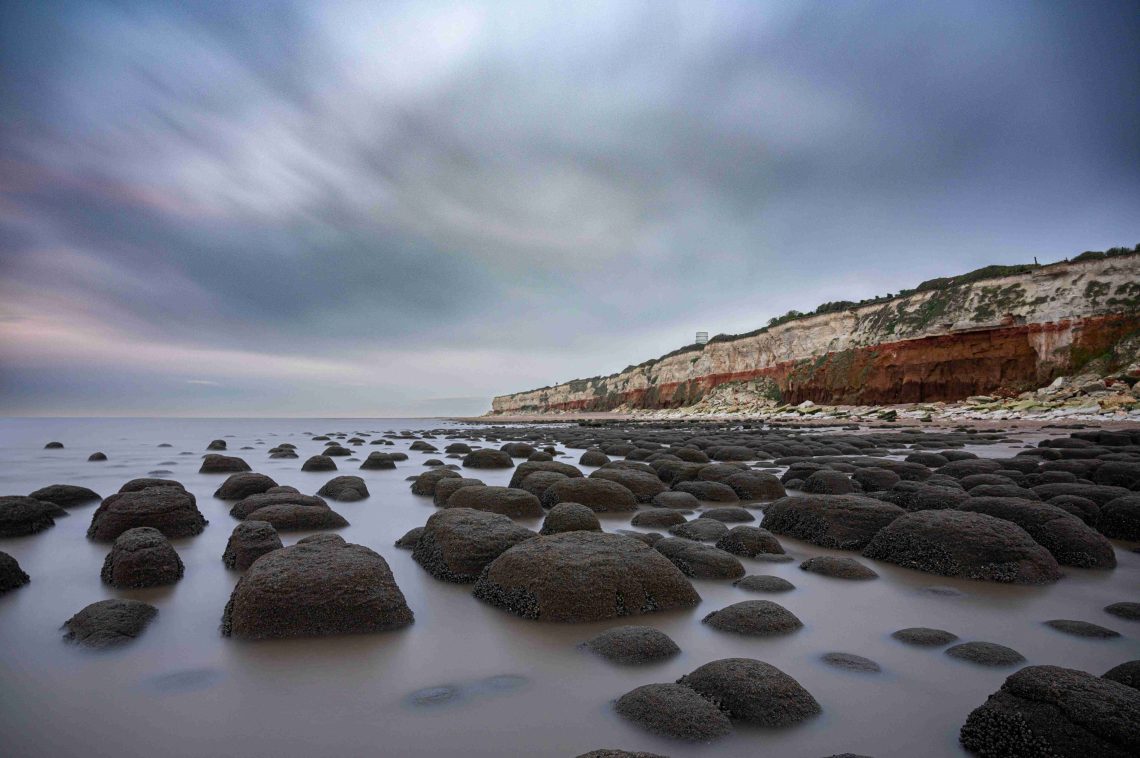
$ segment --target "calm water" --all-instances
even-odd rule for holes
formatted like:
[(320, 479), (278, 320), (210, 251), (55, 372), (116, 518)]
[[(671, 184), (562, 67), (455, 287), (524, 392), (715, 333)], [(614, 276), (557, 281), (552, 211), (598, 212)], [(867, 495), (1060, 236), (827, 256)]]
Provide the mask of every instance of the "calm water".
[[(312, 494), (333, 474), (300, 472), (302, 460), (324, 447), (303, 434), (436, 428), (449, 425), (437, 420), (0, 420), (0, 494), (24, 494), (50, 483), (77, 483), (109, 496), (126, 480), (163, 469), (193, 492), (210, 524), (199, 537), (173, 542), (187, 568), (184, 579), (169, 589), (118, 591), (101, 584), (98, 572), (109, 546), (84, 539), (94, 506), (76, 508), (46, 533), (0, 542), (33, 578), (30, 585), (0, 597), (0, 753), (11, 756), (65, 755), (176, 756), (573, 755), (603, 746), (678, 755), (818, 757), (848, 750), (876, 756), (960, 756), (956, 735), (967, 714), (1002, 684), (1010, 669), (984, 669), (890, 639), (890, 632), (913, 625), (948, 629), (966, 640), (986, 640), (1013, 646), (1033, 664), (1057, 664), (1099, 673), (1140, 654), (1140, 625), (1102, 612), (1108, 602), (1140, 600), (1140, 554), (1118, 548), (1119, 567), (1110, 573), (1068, 569), (1065, 579), (1047, 588), (1008, 587), (946, 579), (869, 561), (882, 577), (872, 582), (844, 582), (801, 572), (797, 562), (814, 554), (843, 554), (781, 537), (795, 563), (773, 564), (743, 559), (749, 573), (780, 575), (797, 585), (796, 591), (770, 596), (739, 591), (728, 582), (694, 581), (704, 602), (688, 611), (581, 625), (552, 625), (520, 620), (472, 599), (469, 586), (436, 582), (392, 542), (434, 512), (430, 499), (411, 496), (405, 476), (420, 472), (427, 454), (415, 453), (395, 471), (357, 471), (358, 463), (337, 459), (340, 472), (364, 476), (372, 496), (358, 503), (329, 503), (352, 523), (341, 534), (384, 555), (416, 616), (415, 625), (397, 632), (365, 636), (249, 643), (225, 639), (217, 632), (220, 616), (238, 575), (224, 569), (220, 558), (233, 525), (228, 504), (211, 497), (225, 476), (196, 473), (207, 442), (224, 436), (231, 451), (279, 482)], [(694, 746), (658, 739), (615, 717), (609, 701), (638, 685), (674, 680), (709, 660), (733, 655), (771, 662), (797, 679), (822, 703), (823, 716), (786, 730), (742, 729), (711, 745)], [(59, 625), (88, 603), (115, 596), (143, 599), (161, 610), (140, 640), (116, 651), (98, 653), (62, 643)], [(625, 623), (654, 624), (678, 642), (683, 654), (663, 664), (635, 668), (617, 668), (575, 647), (604, 628)], [(756, 640), (717, 633), (698, 622), (706, 613), (740, 600), (765, 597), (778, 601), (804, 620), (805, 629), (784, 637)], [(1107, 641), (1068, 637), (1041, 624), (1051, 618), (1085, 619), (1116, 629), (1125, 636)], [(885, 671), (876, 675), (849, 673), (824, 666), (817, 657), (828, 651), (853, 652), (877, 660)], [(465, 694), (458, 702), (429, 707), (409, 705), (410, 692), (443, 685), (458, 685)], [(299, 460), (269, 460), (265, 450), (284, 441), (298, 445)], [(488, 484), (506, 484), (508, 470), (475, 473)], [(932, 585), (956, 587), (964, 596), (946, 597), (921, 591)], [(1009, 455), (1009, 449), (978, 447), (979, 455)], [(603, 520), (605, 529), (626, 528), (629, 519)], [(106, 464), (85, 461), (97, 449), (109, 455)], [(50, 439), (64, 442), (65, 450), (42, 450)], [(306, 533), (282, 535), (290, 545)]]

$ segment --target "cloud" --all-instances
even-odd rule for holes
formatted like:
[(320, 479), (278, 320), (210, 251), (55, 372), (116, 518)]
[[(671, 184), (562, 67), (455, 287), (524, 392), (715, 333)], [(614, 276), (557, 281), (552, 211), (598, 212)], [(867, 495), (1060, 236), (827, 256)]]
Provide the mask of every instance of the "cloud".
[[(1136, 240), (1140, 116), (1135, 98), (1137, 18), (1127, 3), (915, 6), (779, 2), (545, 4), (281, 2), (272, 7), (211, 2), (168, 5), (130, 1), (14, 4), (0, 24), (0, 227), (0, 344), (8, 370), (35, 384), (45, 371), (111, 370), (116, 379), (98, 392), (99, 408), (129, 408), (143, 379), (217, 373), (235, 405), (277, 397), (295, 412), (323, 407), (322, 386), (285, 392), (317, 377), (361, 390), (383, 386), (394, 410), (415, 411), (429, 397), (461, 399), (614, 370), (676, 347), (695, 330), (745, 331), (790, 308), (808, 309), (822, 300), (870, 296), (987, 263), (1059, 257)], [(170, 412), (202, 402), (202, 388), (164, 389)], [(4, 405), (18, 409), (32, 395), (9, 380)], [(82, 409), (83, 391), (73, 387), (56, 398)]]

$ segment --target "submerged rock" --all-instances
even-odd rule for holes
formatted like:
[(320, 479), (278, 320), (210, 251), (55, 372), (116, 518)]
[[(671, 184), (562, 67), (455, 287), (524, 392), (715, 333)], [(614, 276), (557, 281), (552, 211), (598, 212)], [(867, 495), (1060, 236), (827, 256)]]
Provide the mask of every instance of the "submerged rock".
[(1061, 619), (1045, 621), (1045, 625), (1058, 631), (1078, 637), (1106, 639), (1121, 636), (1118, 632), (1096, 624), (1079, 620)]
[(1011, 758), (1036, 758), (1040, 756), (1122, 758), (1140, 753), (1140, 692), (1120, 683), (1081, 671), (1053, 666), (1028, 666), (1008, 677), (1002, 687), (969, 715), (960, 732), (960, 741), (966, 749), (984, 756), (1001, 756)]
[(345, 502), (353, 502), (369, 498), (369, 492), (365, 483), (361, 477), (351, 476), (339, 476), (332, 479), (318, 490), (317, 495), (326, 497), (333, 500)]
[(337, 535), (317, 535), (302, 539), (295, 545), (271, 552), (256, 561), (237, 583), (223, 614), (222, 631), (223, 635), (249, 639), (307, 637), (387, 631), (412, 624), (414, 617), (384, 558), (367, 547), (348, 543)]
[(583, 643), (583, 647), (615, 663), (626, 665), (634, 665), (650, 663), (666, 659), (679, 653), (680, 649), (668, 635), (653, 627), (628, 625), (611, 628)]
[(560, 502), (573, 502), (581, 504), (596, 512), (621, 512), (637, 510), (638, 505), (635, 495), (623, 485), (605, 479), (583, 478), (567, 478), (566, 480), (553, 483), (544, 492), (541, 503), (545, 508), (552, 508)]
[(878, 533), (863, 552), (864, 556), (927, 572), (970, 579), (1023, 584), (1042, 584), (1057, 581), (1061, 576), (1060, 568), (1053, 556), (1020, 527), (1011, 522), (980, 513), (948, 510), (932, 510), (908, 514), (897, 519)]
[(231, 475), (214, 493), (215, 498), (226, 500), (240, 500), (251, 495), (263, 493), (279, 485), (271, 477), (262, 474), (246, 472)]
[(767, 575), (748, 575), (734, 582), (734, 586), (747, 591), (760, 592), (787, 592), (795, 589), (795, 585), (787, 580), (777, 576)]
[(679, 679), (678, 684), (688, 687), (717, 705), (731, 720), (768, 728), (789, 726), (821, 713), (821, 707), (814, 697), (792, 677), (774, 666), (758, 660), (742, 658), (727, 658), (707, 663)]
[(226, 568), (240, 571), (244, 571), (264, 554), (283, 547), (282, 541), (273, 525), (264, 521), (246, 520), (236, 525), (228, 540), (223, 556), (223, 562)]
[(602, 531), (598, 518), (592, 510), (580, 504), (567, 502), (563, 502), (551, 509), (544, 520), (539, 534), (547, 535), (575, 531)]
[(864, 548), (879, 531), (906, 513), (898, 506), (871, 498), (852, 495), (817, 495), (781, 498), (767, 506), (761, 526), (776, 534), (794, 537), (825, 548), (856, 550)]
[(250, 466), (242, 458), (231, 456), (224, 456), (216, 454), (208, 454), (203, 458), (199, 473), (205, 474), (245, 472), (251, 471)]
[(666, 558), (640, 541), (625, 536), (587, 532), (569, 532), (525, 541), (507, 550), (489, 565), (476, 583), (473, 594), (479, 599), (528, 619), (573, 622), (598, 620), (691, 606), (701, 601), (699, 595), (682, 573)]
[(64, 640), (92, 648), (105, 648), (125, 644), (137, 638), (157, 614), (157, 608), (141, 601), (126, 599), (109, 599), (90, 604), (66, 621)]
[(515, 467), (511, 456), (507, 451), (485, 448), (469, 452), (462, 460), (463, 467), (470, 468), (490, 469)]
[(174, 548), (163, 533), (151, 527), (137, 527), (125, 531), (116, 538), (111, 550), (105, 559), (100, 575), (103, 582), (112, 586), (122, 588), (140, 588), (173, 584), (183, 577), (184, 565)]
[(1023, 655), (1008, 647), (994, 643), (979, 641), (957, 644), (945, 650), (946, 655), (974, 663), (987, 666), (1010, 666), (1026, 661)]
[(1137, 690), (1140, 690), (1140, 660), (1132, 660), (1118, 665), (1112, 668), (1103, 675), (1103, 678), (1118, 682)]
[(1014, 498), (994, 497), (972, 497), (958, 505), (961, 511), (982, 513), (1009, 521), (1021, 527), (1039, 544), (1046, 548), (1060, 564), (1085, 568), (1109, 569), (1117, 566), (1113, 547), (1107, 539), (1084, 523), (1081, 519), (1058, 507), (1044, 503)]
[(653, 733), (680, 740), (695, 741), (706, 741), (727, 735), (732, 728), (728, 717), (711, 702), (689, 687), (677, 684), (649, 684), (637, 688), (620, 697), (615, 704), (615, 711), (622, 717)]
[(54, 484), (37, 490), (28, 496), (33, 499), (54, 504), (62, 508), (68, 508), (102, 500), (101, 496), (92, 490), (87, 488), (73, 485)]
[(24, 572), (15, 558), (4, 552), (0, 551), (0, 595), (28, 584), (30, 580), (29, 576)]
[(798, 630), (804, 625), (795, 615), (779, 604), (764, 600), (750, 600), (733, 604), (705, 616), (702, 622), (719, 630), (752, 636), (767, 636), (785, 634)]
[(959, 639), (957, 635), (944, 630), (922, 627), (913, 627), (897, 630), (891, 636), (895, 639), (908, 644), (926, 647), (944, 646)]
[(28, 497), (16, 496), (0, 497), (0, 537), (14, 537), (32, 535), (55, 525), (54, 517), (67, 513), (57, 505)]
[(413, 559), (434, 577), (445, 581), (461, 583), (474, 582), (487, 565), (513, 546), (536, 536), (534, 532), (516, 524), (507, 516), (465, 508), (450, 508), (433, 514), (428, 520), (413, 548)]
[(183, 538), (200, 534), (208, 523), (198, 509), (194, 496), (179, 487), (167, 486), (157, 486), (135, 491), (118, 493), (105, 498), (93, 515), (86, 537), (98, 541), (112, 541), (124, 532), (137, 527), (152, 527), (171, 539)]
[(516, 518), (534, 518), (542, 516), (543, 510), (539, 499), (525, 490), (498, 486), (472, 486), (459, 488), (447, 500), (446, 508), (466, 508), (500, 514)]
[(821, 660), (828, 665), (848, 671), (863, 673), (877, 673), (882, 671), (881, 666), (876, 662), (865, 657), (850, 653), (840, 652), (830, 652), (821, 656)]
[(805, 571), (835, 578), (853, 580), (870, 580), (878, 577), (877, 572), (854, 559), (846, 557), (816, 556), (801, 563), (800, 568)]
[(690, 540), (679, 538), (664, 538), (654, 542), (654, 548), (668, 559), (687, 576), (702, 579), (733, 579), (741, 577), (745, 574), (744, 566), (735, 556), (721, 549)]
[(732, 528), (716, 542), (716, 547), (732, 554), (747, 557), (754, 557), (761, 554), (784, 554), (784, 549), (775, 536), (767, 530), (759, 527), (741, 525)]

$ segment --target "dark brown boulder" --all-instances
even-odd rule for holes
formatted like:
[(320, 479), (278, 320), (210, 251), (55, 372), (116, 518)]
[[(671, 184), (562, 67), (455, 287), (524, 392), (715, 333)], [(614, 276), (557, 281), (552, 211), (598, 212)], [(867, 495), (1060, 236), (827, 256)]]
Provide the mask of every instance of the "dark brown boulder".
[(224, 456), (216, 454), (208, 454), (203, 458), (199, 473), (208, 474), (224, 473), (247, 472), (252, 470), (242, 458), (231, 456)]
[(273, 479), (265, 475), (257, 473), (238, 473), (230, 476), (214, 493), (215, 498), (226, 500), (240, 500), (251, 495), (263, 493), (272, 488), (278, 486)]
[(138, 600), (122, 599), (109, 599), (90, 604), (66, 621), (64, 640), (87, 647), (104, 648), (117, 646), (128, 643), (138, 637), (157, 614), (157, 608)]
[(615, 703), (615, 709), (619, 716), (655, 734), (680, 740), (704, 742), (727, 735), (732, 729), (729, 718), (709, 700), (696, 693), (693, 689), (677, 684), (649, 684), (637, 688), (621, 696)]
[(153, 527), (172, 540), (200, 534), (208, 523), (199, 510), (193, 495), (177, 487), (159, 486), (131, 492), (122, 492), (109, 496), (102, 502), (93, 515), (91, 524), (87, 532), (87, 538), (99, 541), (112, 541), (125, 531), (138, 527)]
[(353, 502), (365, 499), (370, 496), (367, 486), (361, 477), (351, 476), (339, 476), (332, 479), (322, 487), (316, 494), (336, 501), (347, 502)]
[(548, 487), (542, 497), (542, 505), (547, 508), (551, 508), (561, 502), (573, 502), (582, 504), (597, 512), (619, 512), (636, 510), (638, 506), (635, 495), (628, 489), (617, 483), (602, 479), (584, 478), (569, 478), (564, 481), (557, 482)]
[(1053, 666), (1028, 666), (1009, 676), (1002, 687), (969, 715), (960, 733), (960, 741), (966, 749), (983, 756), (1001, 756), (1005, 758), (1071, 757), (1126, 758), (1140, 754), (1140, 692), (1117, 682), (1081, 671)]
[(463, 478), (458, 472), (444, 468), (438, 468), (423, 473), (416, 477), (411, 486), (411, 491), (413, 495), (429, 496), (433, 496), (435, 491), (436, 484), (441, 480), (447, 478)]
[(16, 559), (7, 553), (0, 551), (0, 595), (30, 583), (30, 578), (22, 569)]
[(736, 603), (707, 615), (702, 622), (719, 630), (749, 636), (770, 636), (790, 633), (802, 628), (803, 624), (796, 616), (779, 604), (765, 600), (750, 600)]
[(801, 570), (834, 578), (849, 580), (870, 580), (878, 577), (877, 572), (854, 559), (848, 557), (816, 556), (803, 561), (800, 565)]
[(233, 505), (230, 510), (230, 515), (239, 519), (245, 519), (253, 512), (262, 508), (273, 505), (299, 505), (323, 508), (329, 507), (326, 501), (319, 497), (303, 495), (295, 491), (271, 491), (246, 497)]
[(141, 588), (173, 584), (183, 577), (184, 565), (166, 536), (156, 529), (149, 527), (137, 527), (124, 532), (117, 537), (103, 564), (100, 576), (104, 583), (120, 588)]
[(338, 513), (327, 507), (310, 506), (293, 503), (268, 505), (253, 511), (247, 516), (247, 520), (267, 522), (280, 532), (334, 529), (348, 526), (349, 522)]
[(638, 470), (633, 470), (621, 468), (602, 468), (592, 473), (589, 478), (596, 479), (604, 479), (615, 482), (629, 489), (634, 495), (638, 503), (649, 503), (659, 494), (668, 491), (668, 487), (654, 474)]
[(528, 619), (571, 622), (592, 621), (695, 605), (701, 598), (686, 578), (668, 559), (638, 540), (619, 535), (577, 531), (537, 538), (520, 543), (503, 553), (488, 566), (477, 582), (473, 594), (481, 600)]
[(474, 582), (486, 566), (507, 550), (521, 542), (536, 537), (535, 533), (516, 524), (508, 516), (464, 508), (449, 508), (433, 514), (428, 520), (413, 548), (413, 559), (434, 577), (446, 581), (460, 583)]
[(485, 448), (470, 452), (462, 459), (462, 465), (467, 468), (493, 469), (500, 468), (511, 468), (515, 466), (510, 454), (504, 451)]
[(224, 635), (248, 639), (308, 637), (388, 631), (412, 624), (414, 617), (384, 558), (367, 547), (348, 543), (337, 535), (318, 535), (302, 539), (296, 545), (271, 552), (259, 558), (239, 580), (224, 611), (221, 630)]
[(446, 477), (438, 480), (435, 484), (433, 495), (433, 505), (440, 508), (446, 507), (449, 497), (463, 487), (485, 486), (485, 482), (479, 479), (463, 477), (454, 478), (452, 477)]
[(584, 476), (581, 470), (572, 465), (557, 461), (549, 462), (526, 462), (521, 464), (512, 472), (512, 476), (508, 486), (513, 487), (521, 487), (523, 482), (532, 474), (540, 471), (558, 473), (570, 478), (580, 478)]
[(734, 555), (749, 557), (754, 557), (761, 554), (781, 554), (785, 552), (775, 535), (764, 528), (746, 525), (740, 525), (732, 528), (716, 542), (716, 547)]
[(55, 484), (42, 488), (30, 493), (29, 497), (44, 502), (52, 503), (62, 508), (68, 508), (102, 500), (101, 496), (88, 488), (72, 485)]
[(301, 470), (310, 472), (321, 471), (333, 471), (337, 470), (337, 466), (330, 456), (318, 454), (312, 456), (303, 463)]
[(1140, 541), (1140, 495), (1131, 495), (1113, 499), (1101, 507), (1097, 527), (1100, 532), (1110, 538), (1133, 541)]
[(761, 526), (776, 534), (794, 537), (822, 547), (837, 549), (858, 550), (864, 548), (879, 531), (906, 512), (900, 507), (871, 498), (853, 495), (814, 495), (810, 496), (785, 497), (770, 504), (765, 511)]
[(223, 563), (227, 569), (244, 571), (263, 555), (284, 546), (275, 528), (269, 522), (246, 520), (236, 525), (230, 536), (223, 554)]
[(542, 505), (538, 498), (526, 490), (494, 486), (472, 486), (458, 489), (448, 499), (446, 508), (466, 508), (500, 514), (515, 518), (534, 518), (543, 516)]
[(715, 704), (733, 720), (757, 726), (772, 728), (789, 726), (819, 714), (822, 709), (814, 697), (793, 678), (774, 666), (758, 660), (741, 658), (727, 658), (707, 663), (679, 679), (677, 683), (692, 689)]
[(582, 647), (614, 663), (625, 665), (639, 665), (665, 660), (679, 653), (680, 649), (668, 635), (653, 627), (628, 625), (611, 628), (599, 634), (582, 644)]
[(1015, 498), (997, 497), (972, 497), (957, 506), (963, 511), (982, 513), (1009, 521), (1021, 527), (1038, 543), (1045, 547), (1061, 565), (1098, 569), (1114, 569), (1117, 563), (1113, 547), (1106, 538), (1085, 524), (1081, 519), (1058, 507), (1043, 503)]
[(547, 535), (575, 531), (602, 531), (599, 520), (592, 510), (580, 504), (564, 502), (557, 505), (548, 512), (541, 527), (540, 534)]
[(739, 559), (724, 550), (687, 539), (677, 538), (664, 538), (654, 542), (653, 547), (668, 559), (687, 576), (702, 579), (735, 579), (745, 575), (745, 570)]
[(14, 537), (30, 535), (54, 526), (56, 516), (66, 515), (66, 511), (54, 504), (23, 496), (0, 496), (0, 537)]
[(1024, 584), (1041, 584), (1056, 581), (1061, 577), (1060, 568), (1053, 556), (1020, 527), (1011, 522), (980, 513), (951, 510), (932, 510), (908, 514), (897, 519), (880, 531), (863, 552), (864, 556), (931, 573), (980, 580)]

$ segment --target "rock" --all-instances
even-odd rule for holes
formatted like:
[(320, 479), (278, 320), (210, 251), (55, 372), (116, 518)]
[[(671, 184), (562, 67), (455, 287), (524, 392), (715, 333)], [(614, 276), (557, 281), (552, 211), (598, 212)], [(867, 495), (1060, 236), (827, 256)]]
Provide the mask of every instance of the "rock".
[(325, 448), (324, 455), (330, 457), (347, 457), (352, 455), (352, 451), (338, 445), (332, 445)]
[(1121, 618), (1134, 621), (1140, 621), (1140, 603), (1134, 602), (1117, 602), (1107, 606), (1103, 609), (1108, 613)]
[(579, 465), (595, 467), (599, 467), (611, 462), (611, 460), (605, 453), (598, 449), (588, 449), (582, 455), (579, 460)]
[(787, 592), (795, 589), (795, 585), (785, 579), (777, 576), (767, 575), (748, 575), (734, 582), (734, 586), (747, 591), (762, 592)]
[[(304, 495), (294, 491), (270, 491), (263, 493), (249, 496), (241, 500), (232, 506), (229, 513), (235, 518), (246, 519), (251, 514), (259, 509), (273, 505), (297, 505), (324, 508), (328, 508), (327, 502), (320, 497)], [(273, 488), (277, 490), (282, 490), (285, 488)]]
[(877, 572), (854, 559), (845, 557), (817, 556), (801, 562), (800, 568), (805, 571), (835, 578), (851, 580), (870, 580), (878, 577)]
[(830, 652), (819, 657), (825, 664), (848, 671), (863, 673), (877, 673), (882, 671), (881, 666), (876, 662), (865, 657), (849, 653), (839, 652)]
[(88, 456), (88, 462), (101, 462), (109, 460), (104, 452), (95, 452)]
[(227, 444), (225, 440), (219, 439), (215, 439), (208, 444), (206, 449), (212, 451), (219, 451), (227, 449)]
[(406, 549), (414, 549), (421, 537), (424, 531), (424, 527), (414, 527), (397, 540), (394, 544), (395, 547)]
[(639, 751), (635, 752), (613, 749), (598, 749), (577, 756), (576, 758), (668, 758), (659, 754)]
[(413, 559), (434, 577), (446, 581), (460, 583), (474, 582), (487, 565), (511, 547), (536, 536), (534, 532), (517, 525), (507, 516), (464, 508), (450, 508), (434, 514), (429, 518), (413, 550)]
[(715, 704), (733, 720), (760, 727), (775, 728), (789, 726), (821, 713), (821, 707), (814, 697), (793, 678), (774, 666), (758, 660), (742, 658), (729, 658), (711, 661), (679, 679), (678, 684), (688, 687)]
[(146, 489), (157, 487), (171, 487), (176, 489), (185, 491), (184, 487), (181, 483), (174, 480), (155, 478), (140, 478), (131, 480), (126, 483), (119, 489), (119, 493), (137, 492)]
[(669, 658), (679, 653), (680, 649), (668, 635), (652, 627), (628, 625), (610, 628), (583, 643), (582, 647), (614, 663), (625, 665), (637, 665), (655, 662)]
[(153, 527), (170, 539), (177, 539), (200, 534), (208, 523), (199, 510), (193, 495), (177, 487), (161, 486), (136, 491), (116, 493), (106, 498), (94, 512), (87, 534), (88, 539), (99, 541), (112, 541), (124, 532), (137, 527)]
[(553, 507), (546, 516), (540, 531), (540, 535), (547, 535), (575, 531), (602, 531), (598, 518), (592, 510), (580, 504), (564, 502)]
[(675, 536), (697, 541), (716, 541), (728, 533), (729, 529), (724, 523), (710, 519), (695, 519), (695, 520), (674, 526), (669, 528), (669, 532)]
[(333, 471), (337, 470), (337, 466), (330, 456), (318, 454), (310, 457), (302, 465), (301, 470), (312, 472)]
[(463, 467), (472, 468), (490, 469), (501, 468), (510, 468), (514, 467), (511, 455), (504, 451), (486, 448), (475, 450), (465, 456), (462, 461)]
[(677, 511), (664, 508), (653, 508), (637, 512), (630, 522), (634, 526), (650, 528), (667, 528), (679, 524), (687, 523), (686, 517)]
[(470, 486), (458, 489), (447, 500), (446, 508), (466, 508), (500, 514), (516, 518), (534, 518), (541, 517), (543, 513), (542, 505), (538, 498), (525, 490), (498, 486)]
[(528, 619), (577, 622), (598, 620), (696, 605), (701, 598), (682, 573), (666, 558), (640, 541), (625, 536), (578, 531), (537, 538), (515, 545), (493, 561), (476, 583), (473, 594), (479, 599)]
[(955, 645), (945, 650), (946, 655), (981, 665), (997, 667), (1014, 665), (1025, 661), (1024, 657), (1016, 651), (1005, 646), (988, 642), (976, 641)]
[(546, 490), (553, 484), (557, 482), (568, 478), (563, 473), (539, 471), (531, 473), (518, 485), (520, 489), (523, 489), (533, 494), (541, 500)]
[(392, 470), (396, 469), (396, 460), (388, 453), (380, 451), (372, 451), (361, 464), (360, 469), (365, 470)]
[(821, 470), (813, 473), (806, 479), (802, 488), (804, 492), (815, 494), (838, 495), (850, 494), (856, 491), (853, 481), (841, 472), (829, 470)]
[(727, 523), (738, 523), (755, 521), (755, 516), (743, 508), (730, 506), (709, 509), (700, 514), (700, 518), (707, 518), (716, 520)]
[(527, 458), (531, 455), (536, 452), (535, 447), (525, 442), (510, 442), (501, 446), (500, 450), (507, 453), (514, 458)]
[(1140, 660), (1133, 660), (1115, 666), (1104, 674), (1103, 678), (1120, 683), (1135, 689), (1140, 690)]
[(92, 502), (102, 500), (101, 496), (88, 488), (72, 485), (55, 484), (37, 490), (28, 496), (33, 499), (53, 504), (63, 508), (68, 508)]
[(1049, 504), (1062, 509), (1078, 517), (1088, 525), (1095, 528), (1099, 520), (1100, 508), (1096, 503), (1086, 498), (1073, 495), (1059, 495), (1048, 500)]
[(739, 499), (736, 493), (730, 486), (717, 482), (700, 480), (696, 481), (679, 482), (672, 487), (675, 491), (689, 493), (701, 501), (718, 502), (737, 502)]
[(638, 503), (650, 503), (659, 494), (669, 491), (667, 486), (654, 474), (648, 473), (643, 471), (618, 468), (602, 468), (592, 473), (589, 478), (596, 479), (603, 479), (615, 482), (629, 489), (634, 495)]
[(704, 742), (727, 735), (732, 727), (728, 717), (711, 702), (698, 694), (693, 689), (677, 684), (649, 684), (637, 688), (621, 696), (615, 703), (615, 710), (622, 717), (653, 733), (676, 739), (697, 742)]
[(317, 495), (326, 497), (333, 500), (343, 502), (353, 502), (368, 498), (370, 494), (363, 479), (357, 476), (338, 476), (328, 482), (318, 491)]
[(1112, 545), (1106, 538), (1089, 527), (1077, 517), (1060, 508), (1044, 503), (1013, 498), (993, 497), (972, 497), (958, 505), (961, 511), (981, 513), (1015, 523), (1023, 529), (1038, 543), (1047, 549), (1060, 564), (1085, 568), (1110, 569), (1116, 567), (1116, 558)]
[(435, 491), (435, 487), (440, 480), (447, 478), (463, 478), (461, 475), (454, 471), (447, 469), (441, 468), (425, 472), (416, 477), (411, 487), (411, 494), (425, 496), (433, 496)]
[(168, 539), (159, 530), (149, 527), (137, 527), (125, 531), (116, 538), (110, 552), (106, 557), (100, 575), (103, 582), (117, 588), (141, 588), (173, 584), (183, 577), (184, 565)]
[(660, 508), (665, 508), (681, 510), (697, 510), (700, 506), (700, 501), (693, 495), (687, 492), (667, 491), (654, 496), (651, 502), (653, 506)]
[(28, 584), (30, 580), (29, 576), (24, 572), (15, 558), (4, 552), (0, 551), (0, 595)]
[(312, 506), (293, 503), (283, 503), (265, 506), (253, 511), (247, 516), (248, 520), (267, 522), (280, 532), (334, 529), (348, 526), (349, 522), (338, 513), (327, 507)]
[(199, 473), (206, 474), (241, 472), (246, 472), (251, 470), (248, 464), (242, 459), (238, 457), (217, 455), (218, 454), (208, 454), (203, 458)]
[(769, 501), (784, 497), (787, 493), (779, 478), (770, 473), (749, 471), (735, 474), (721, 481), (732, 489), (741, 501)]
[(1133, 495), (1118, 498), (1112, 500), (1101, 507), (1097, 527), (1100, 532), (1110, 538), (1133, 541), (1140, 541), (1140, 495)]
[(60, 442), (56, 441), (53, 441), (45, 444), (44, 449), (63, 449), (64, 445)]
[(1064, 633), (1079, 637), (1104, 639), (1120, 637), (1118, 632), (1093, 623), (1078, 620), (1060, 619), (1045, 621), (1045, 625)]
[(30, 535), (54, 526), (54, 516), (67, 515), (65, 510), (54, 504), (28, 497), (16, 496), (0, 497), (0, 537), (13, 537)]
[(767, 507), (761, 526), (776, 534), (794, 537), (825, 548), (857, 550), (864, 548), (878, 532), (906, 513), (901, 507), (875, 499), (854, 495), (816, 495), (783, 498), (772, 503)]
[(283, 543), (272, 524), (262, 521), (246, 520), (236, 525), (228, 540), (223, 556), (223, 564), (227, 569), (244, 571), (263, 555), (283, 547)]
[(1133, 491), (1140, 490), (1140, 462), (1114, 461), (1106, 461), (1097, 468), (1092, 478), (1095, 483), (1099, 485), (1122, 487)]
[(436, 482), (433, 495), (433, 504), (437, 507), (446, 507), (448, 501), (451, 495), (463, 487), (470, 487), (485, 486), (485, 483), (481, 480), (473, 478), (461, 477), (457, 478), (447, 477)]
[(759, 527), (740, 525), (732, 528), (716, 541), (716, 547), (729, 553), (750, 558), (760, 554), (784, 554), (784, 549), (775, 536), (767, 530)]
[(569, 464), (556, 461), (549, 462), (526, 462), (521, 464), (512, 472), (512, 476), (508, 486), (513, 487), (521, 487), (523, 482), (533, 473), (540, 472), (558, 473), (570, 478), (582, 478), (583, 474), (580, 470)]
[(734, 579), (745, 575), (745, 569), (739, 560), (731, 554), (723, 550), (686, 539), (676, 538), (663, 538), (655, 542), (653, 547), (667, 558), (687, 576), (702, 579)]
[(970, 714), (960, 732), (960, 741), (966, 749), (984, 756), (1001, 756), (1011, 758), (1035, 758), (1039, 756), (1118, 758), (1137, 755), (1140, 750), (1140, 692), (1120, 683), (1080, 671), (1053, 666), (1029, 666), (1016, 672), (1006, 679), (1001, 688)]
[(624, 486), (608, 480), (588, 478), (568, 478), (567, 480), (554, 483), (545, 490), (541, 502), (544, 507), (551, 508), (562, 502), (573, 502), (582, 504), (597, 512), (621, 512), (637, 510), (638, 505), (634, 494)]
[(1134, 494), (1127, 489), (1119, 487), (1079, 483), (1054, 483), (1037, 485), (1032, 488), (1043, 501), (1047, 501), (1059, 495), (1074, 495), (1091, 500), (1101, 507), (1116, 499), (1129, 496)]
[(141, 601), (126, 599), (109, 599), (90, 604), (66, 621), (64, 640), (92, 648), (107, 648), (127, 643), (138, 637), (157, 614), (157, 608)]
[(895, 486), (902, 478), (892, 470), (876, 467), (865, 467), (853, 472), (852, 479), (861, 486), (862, 491), (869, 492), (887, 490)]
[(948, 631), (923, 627), (912, 627), (898, 630), (890, 635), (895, 639), (908, 644), (926, 647), (944, 646), (958, 640), (958, 636)]
[(931, 573), (980, 580), (1024, 584), (1043, 584), (1058, 580), (1061, 576), (1060, 568), (1051, 554), (1020, 527), (1010, 522), (980, 513), (948, 510), (933, 510), (908, 514), (897, 519), (878, 533), (863, 552), (864, 556)]
[(257, 473), (238, 473), (230, 476), (214, 493), (214, 497), (223, 500), (240, 500), (251, 495), (263, 493), (272, 488), (279, 486), (273, 479), (265, 475)]
[(802, 622), (793, 614), (781, 605), (765, 600), (750, 600), (736, 603), (709, 614), (703, 618), (702, 622), (722, 631), (751, 636), (767, 636), (791, 633), (802, 627)]

